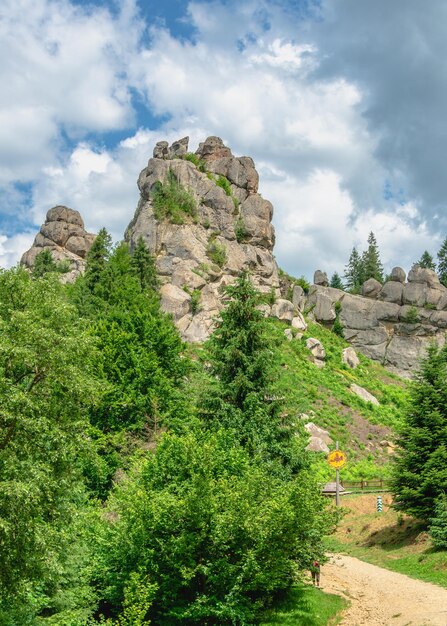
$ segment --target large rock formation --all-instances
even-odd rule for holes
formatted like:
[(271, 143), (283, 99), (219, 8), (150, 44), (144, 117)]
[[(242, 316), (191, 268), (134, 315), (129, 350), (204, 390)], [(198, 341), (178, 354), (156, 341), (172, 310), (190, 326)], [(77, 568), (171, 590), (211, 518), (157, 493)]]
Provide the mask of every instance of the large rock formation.
[[(219, 137), (210, 137), (198, 147), (194, 157), (187, 154), (188, 139), (184, 138), (169, 147), (166, 141), (157, 143), (153, 156), (139, 176), (138, 185), (141, 194), (135, 215), (124, 235), (132, 248), (141, 236), (156, 259), (156, 265), (161, 285), (161, 300), (163, 309), (172, 314), (184, 338), (190, 341), (202, 341), (209, 335), (214, 317), (221, 307), (224, 288), (235, 280), (242, 270), (248, 270), (254, 283), (261, 292), (273, 291), (279, 296), (278, 269), (272, 253), (274, 244), (274, 229), (271, 223), (273, 210), (271, 203), (258, 194), (258, 176), (251, 157), (234, 157)], [(157, 211), (157, 194), (171, 182), (194, 198), (195, 211), (171, 213)], [(296, 310), (292, 303), (278, 300), (276, 316), (293, 320)]]
[(389, 281), (382, 286), (372, 278), (364, 284), (362, 290), (363, 296), (348, 294), (340, 290), (317, 284), (312, 286), (302, 307), (313, 315), (318, 322), (330, 325), (337, 315), (343, 329), (344, 337), (362, 353), (404, 376), (409, 376), (413, 373), (430, 342), (435, 342), (439, 345), (444, 345), (447, 325), (447, 289), (440, 283), (437, 275), (434, 271), (421, 268), (416, 264), (408, 274), (408, 281), (405, 283), (405, 272), (400, 268), (393, 268)]
[(49, 249), (55, 262), (69, 261), (70, 269), (67, 273), (63, 275), (63, 281), (68, 282), (74, 280), (85, 268), (85, 258), (96, 236), (85, 231), (83, 220), (79, 212), (64, 206), (57, 206), (50, 209), (47, 213), (46, 219), (35, 239), (31, 248), (22, 255), (21, 264), (30, 269), (34, 266), (36, 256), (44, 249)]

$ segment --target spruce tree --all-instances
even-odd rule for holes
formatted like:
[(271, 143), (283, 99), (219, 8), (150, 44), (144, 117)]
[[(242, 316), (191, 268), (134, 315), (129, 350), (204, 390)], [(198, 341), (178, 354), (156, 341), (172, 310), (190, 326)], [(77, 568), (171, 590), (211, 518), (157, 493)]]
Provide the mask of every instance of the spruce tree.
[(87, 255), (85, 277), (85, 281), (89, 289), (93, 291), (100, 281), (102, 275), (106, 268), (107, 262), (110, 256), (112, 242), (111, 237), (105, 228), (102, 228), (95, 239)]
[(430, 347), (410, 390), (410, 403), (405, 415), (399, 441), (399, 450), (394, 472), (393, 485), (396, 507), (426, 522), (435, 516), (435, 502), (447, 489), (447, 347), (440, 349), (434, 344)]
[(336, 271), (332, 276), (330, 282), (330, 287), (338, 289), (343, 290), (344, 286), (340, 276)]
[(131, 271), (138, 279), (142, 289), (147, 289), (156, 290), (158, 286), (158, 282), (154, 260), (142, 237), (140, 237), (134, 249), (131, 261)]
[(421, 257), (421, 259), (415, 264), (419, 266), (419, 267), (427, 269), (434, 270), (436, 269), (436, 265), (431, 254), (426, 250), (425, 250)]
[(438, 266), (437, 270), (440, 281), (443, 285), (447, 287), (447, 239), (446, 237), (437, 255), (438, 257)]
[(383, 267), (381, 262), (377, 242), (374, 233), (370, 232), (367, 242), (368, 242), (368, 249), (362, 254), (363, 276), (363, 282), (371, 278), (373, 278), (382, 283), (383, 283)]
[(57, 265), (53, 258), (50, 250), (46, 248), (37, 254), (32, 271), (32, 277), (39, 278), (50, 272), (57, 272)]
[(363, 282), (363, 277), (364, 273), (363, 266), (363, 262), (356, 248), (354, 247), (351, 252), (350, 258), (346, 267), (344, 276), (347, 289), (352, 292), (358, 292)]

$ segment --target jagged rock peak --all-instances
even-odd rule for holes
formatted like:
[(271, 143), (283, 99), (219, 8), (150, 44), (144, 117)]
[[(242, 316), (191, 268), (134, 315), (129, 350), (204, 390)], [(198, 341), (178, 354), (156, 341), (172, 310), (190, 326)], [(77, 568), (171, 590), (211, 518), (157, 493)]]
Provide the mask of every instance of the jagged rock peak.
[[(169, 145), (166, 141), (157, 143), (151, 159), (139, 175), (138, 184), (141, 195), (134, 217), (126, 230), (125, 237), (132, 248), (141, 236), (155, 257), (157, 270), (161, 285), (162, 307), (172, 314), (185, 339), (192, 341), (202, 341), (210, 333), (213, 319), (221, 307), (223, 289), (244, 270), (249, 270), (255, 285), (263, 292), (274, 291), (279, 298), (279, 284), (278, 269), (272, 253), (275, 239), (272, 223), (273, 208), (270, 202), (257, 193), (259, 177), (251, 157), (236, 157), (219, 137), (208, 137), (194, 154), (188, 152), (188, 137)], [(160, 190), (169, 192), (169, 180), (190, 196), (189, 210), (174, 213), (160, 204)]]
[(65, 206), (58, 205), (52, 208), (47, 212), (46, 219), (29, 250), (24, 253), (21, 260), (21, 264), (30, 269), (34, 266), (36, 256), (44, 249), (49, 249), (55, 261), (63, 261), (68, 260), (70, 264), (70, 272), (64, 275), (64, 281), (74, 280), (85, 268), (85, 258), (96, 236), (86, 232), (83, 220), (79, 212)]

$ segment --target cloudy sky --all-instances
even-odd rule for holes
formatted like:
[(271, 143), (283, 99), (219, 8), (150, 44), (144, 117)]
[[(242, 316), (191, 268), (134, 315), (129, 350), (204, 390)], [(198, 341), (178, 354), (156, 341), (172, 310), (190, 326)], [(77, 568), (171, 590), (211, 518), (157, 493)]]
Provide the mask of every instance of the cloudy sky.
[(220, 135), (236, 155), (252, 155), (261, 175), (260, 192), (275, 204), (276, 254), (279, 264), (291, 274), (311, 277), (315, 268), (342, 272), (354, 244), (363, 250), (369, 231), (375, 232), (386, 269), (398, 264), (408, 269), (426, 248), (435, 255), (447, 233), (447, 176), (445, 172), (447, 137), (447, 2), (441, 0), (233, 0), (1, 0), (0, 13), (0, 267), (14, 265), (29, 246), (49, 207), (62, 203), (80, 211), (90, 232), (105, 226), (118, 241), (134, 212), (138, 197), (136, 179), (159, 139), (173, 140), (189, 134), (192, 150), (208, 135)]

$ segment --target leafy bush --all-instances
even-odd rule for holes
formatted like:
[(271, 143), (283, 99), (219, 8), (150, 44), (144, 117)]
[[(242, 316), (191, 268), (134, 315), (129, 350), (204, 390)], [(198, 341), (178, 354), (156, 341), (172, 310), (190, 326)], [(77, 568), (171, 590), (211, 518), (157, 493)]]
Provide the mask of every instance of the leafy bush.
[(226, 195), (231, 197), (232, 195), (231, 185), (229, 181), (225, 176), (221, 175), (219, 175), (216, 180), (216, 185), (220, 187), (225, 191)]
[(39, 278), (50, 272), (61, 273), (67, 273), (70, 269), (70, 263), (68, 259), (58, 262), (54, 261), (50, 249), (44, 249), (36, 255), (32, 273), (33, 277)]
[(294, 279), (294, 283), (297, 285), (301, 286), (303, 290), (306, 294), (309, 292), (310, 288), (310, 283), (306, 280), (304, 276), (302, 276), (297, 279)]
[(217, 265), (222, 268), (225, 264), (227, 259), (227, 254), (225, 246), (216, 241), (215, 235), (212, 235), (209, 240), (206, 252), (207, 256)]
[(248, 233), (246, 229), (245, 224), (241, 216), (240, 218), (240, 215), (236, 222), (234, 228), (236, 239), (238, 243), (242, 243), (246, 240)]
[(154, 209), (154, 213), (157, 220), (168, 219), (175, 224), (183, 224), (186, 216), (197, 219), (197, 208), (195, 200), (191, 193), (187, 190), (179, 183), (175, 174), (171, 168), (164, 183), (156, 183), (152, 191), (152, 202)]
[(182, 158), (192, 163), (196, 166), (198, 170), (204, 173), (206, 173), (206, 166), (205, 162), (201, 159), (194, 153), (188, 152)]
[(403, 319), (404, 322), (410, 324), (414, 324), (418, 323), (420, 319), (419, 316), (417, 308), (415, 306), (411, 306)]
[(321, 498), (309, 475), (288, 481), (272, 476), (268, 466), (255, 463), (241, 446), (236, 445), (230, 433), (220, 432), (198, 436), (191, 433), (185, 436), (165, 435), (158, 445), (156, 453), (145, 460), (140, 472), (117, 487), (105, 516), (100, 541), (101, 586), (105, 599), (111, 608), (119, 610), (123, 603), (128, 582), (135, 571), (141, 571), (158, 587), (148, 615), (157, 624), (251, 624), (276, 590), (291, 586), (297, 566), (303, 569), (314, 555), (321, 553), (320, 539), (329, 522), (322, 510)]

